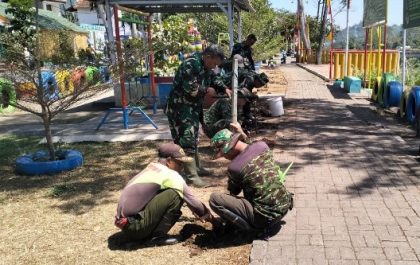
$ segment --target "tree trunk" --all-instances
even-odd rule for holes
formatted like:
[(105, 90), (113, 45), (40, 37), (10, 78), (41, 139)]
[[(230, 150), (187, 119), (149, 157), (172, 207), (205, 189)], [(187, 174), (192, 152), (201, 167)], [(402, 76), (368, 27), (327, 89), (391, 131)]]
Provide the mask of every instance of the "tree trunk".
[(45, 135), (47, 146), (49, 152), (50, 158), (51, 161), (56, 160), (55, 153), (55, 149), (52, 138), (51, 127), (51, 121), (47, 115), (43, 115), (42, 117), (43, 121)]
[(311, 47), (311, 45), (309, 37), (307, 33), (306, 26), (306, 19), (305, 15), (304, 10), (303, 0), (298, 0), (297, 2), (298, 6), (297, 9), (299, 21), (300, 30), (300, 34), (303, 41), (304, 48), (308, 51), (310, 51)]
[(327, 5), (325, 1), (324, 1), (322, 14), (322, 18), (320, 28), (321, 26), (320, 32), (320, 36), (316, 53), (316, 64), (322, 64), (322, 53), (325, 40), (327, 25), (328, 6)]

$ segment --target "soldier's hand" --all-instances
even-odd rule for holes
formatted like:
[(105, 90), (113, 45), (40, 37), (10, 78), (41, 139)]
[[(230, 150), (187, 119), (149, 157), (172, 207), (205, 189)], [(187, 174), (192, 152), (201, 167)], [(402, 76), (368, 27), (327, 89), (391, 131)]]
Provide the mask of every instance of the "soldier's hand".
[(227, 88), (226, 87), (225, 92), (230, 99), (232, 95), (232, 90), (231, 90)]
[(233, 132), (236, 133), (240, 133), (243, 140), (246, 140), (247, 139), (247, 135), (246, 134), (241, 127), (241, 125), (240, 124), (236, 122), (237, 123), (230, 123), (230, 127)]

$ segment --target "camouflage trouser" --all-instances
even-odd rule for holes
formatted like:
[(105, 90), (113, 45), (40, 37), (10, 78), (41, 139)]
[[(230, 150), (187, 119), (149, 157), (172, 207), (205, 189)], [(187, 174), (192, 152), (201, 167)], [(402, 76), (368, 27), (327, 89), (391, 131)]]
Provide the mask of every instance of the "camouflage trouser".
[(210, 108), (204, 112), (204, 131), (207, 136), (211, 138), (219, 131), (223, 129), (228, 128), (231, 121), (232, 114), (231, 113), (231, 104), (230, 99), (225, 98), (221, 98), (212, 104)]
[(200, 107), (183, 104), (177, 104), (174, 106), (168, 106), (166, 113), (168, 119), (172, 137), (174, 141), (174, 143), (179, 145), (183, 148), (185, 152), (191, 155), (195, 155), (197, 148), (198, 135), (199, 127), (199, 120), (201, 109)]

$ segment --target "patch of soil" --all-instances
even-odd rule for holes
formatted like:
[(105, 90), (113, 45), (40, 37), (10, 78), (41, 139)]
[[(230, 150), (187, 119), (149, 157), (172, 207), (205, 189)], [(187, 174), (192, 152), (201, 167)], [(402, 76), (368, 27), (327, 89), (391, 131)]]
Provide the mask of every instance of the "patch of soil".
[(258, 89), (258, 95), (262, 95), (277, 94), (285, 95), (287, 91), (287, 87), (288, 83), (283, 74), (279, 68), (270, 69), (266, 68), (268, 69), (263, 69), (263, 72), (266, 73), (269, 79), (269, 83), (265, 86)]

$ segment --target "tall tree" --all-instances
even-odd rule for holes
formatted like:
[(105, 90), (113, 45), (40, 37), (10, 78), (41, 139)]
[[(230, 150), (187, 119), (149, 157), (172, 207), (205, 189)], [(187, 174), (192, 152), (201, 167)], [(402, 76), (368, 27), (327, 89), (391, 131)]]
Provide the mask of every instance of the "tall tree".
[(304, 48), (308, 51), (312, 50), (311, 49), (311, 43), (307, 29), (306, 16), (305, 16), (303, 0), (298, 0), (297, 3), (297, 14), (299, 22), (299, 26), (300, 34), (303, 44)]

